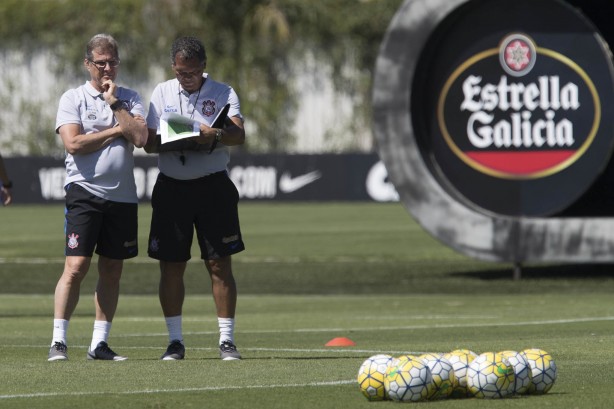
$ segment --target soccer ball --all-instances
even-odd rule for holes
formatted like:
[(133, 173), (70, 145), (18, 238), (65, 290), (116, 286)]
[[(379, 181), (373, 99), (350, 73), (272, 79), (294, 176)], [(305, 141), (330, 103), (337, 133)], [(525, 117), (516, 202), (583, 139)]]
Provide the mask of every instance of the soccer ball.
[(430, 369), (434, 386), (428, 399), (440, 399), (449, 397), (456, 386), (457, 382), (452, 363), (441, 354), (428, 353), (420, 356), (420, 357)]
[(491, 352), (487, 352), (480, 355), (473, 360), (469, 365), (467, 369), (467, 388), (476, 398), (502, 398), (513, 393), (515, 379), (513, 366), (507, 359), (500, 354)]
[(529, 364), (524, 355), (516, 351), (508, 351), (510, 350), (500, 352), (512, 365), (514, 369), (515, 381), (513, 390), (515, 394), (526, 394), (528, 391), (532, 383), (532, 373)]
[(527, 361), (531, 369), (532, 377), (532, 382), (528, 389), (528, 394), (545, 394), (551, 389), (557, 378), (557, 367), (554, 360), (550, 354), (543, 350), (535, 348), (522, 350), (521, 353)]
[(466, 374), (468, 365), (478, 356), (475, 352), (465, 349), (458, 349), (451, 352), (444, 354), (444, 357), (453, 365), (456, 381), (455, 387), (450, 395), (451, 398), (462, 398), (470, 396), (470, 395), (467, 389), (467, 383)]
[(389, 363), (392, 361), (393, 357), (389, 355), (379, 354), (370, 357), (363, 362), (358, 372), (357, 379), (362, 394), (370, 401), (379, 401), (387, 399), (384, 386), (384, 380)]
[(391, 400), (404, 402), (425, 400), (430, 395), (434, 387), (430, 370), (421, 359), (414, 356), (407, 355), (392, 361), (389, 367), (384, 382), (385, 390)]

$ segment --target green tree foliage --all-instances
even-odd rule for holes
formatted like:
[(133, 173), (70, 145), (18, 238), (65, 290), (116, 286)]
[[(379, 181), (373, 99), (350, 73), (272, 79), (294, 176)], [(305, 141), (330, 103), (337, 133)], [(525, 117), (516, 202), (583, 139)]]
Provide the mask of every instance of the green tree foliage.
[[(338, 91), (356, 98), (355, 115), (361, 119), (356, 126), (369, 126), (371, 72), (385, 31), (401, 0), (235, 0), (224, 2), (209, 0), (111, 0), (104, 2), (73, 0), (3, 0), (0, 4), (0, 48), (3, 52), (18, 51), (30, 56), (45, 52), (55, 56), (54, 67), (49, 67), (56, 75), (70, 78), (82, 74), (85, 43), (95, 33), (106, 32), (115, 36), (121, 44), (122, 77), (144, 84), (150, 83), (153, 74), (162, 71), (165, 79), (171, 77), (169, 49), (173, 40), (180, 35), (194, 35), (204, 40), (208, 55), (208, 69), (216, 79), (232, 84), (240, 95), (243, 113), (257, 134), (256, 143), (250, 142), (249, 149), (256, 151), (283, 151), (294, 142), (291, 128), (296, 114), (298, 97), (291, 84), (297, 69), (308, 55), (332, 68), (332, 78)], [(40, 138), (40, 124), (25, 131), (32, 138)], [(31, 152), (38, 153), (35, 143), (30, 146)], [(0, 93), (3, 100), (8, 95)]]

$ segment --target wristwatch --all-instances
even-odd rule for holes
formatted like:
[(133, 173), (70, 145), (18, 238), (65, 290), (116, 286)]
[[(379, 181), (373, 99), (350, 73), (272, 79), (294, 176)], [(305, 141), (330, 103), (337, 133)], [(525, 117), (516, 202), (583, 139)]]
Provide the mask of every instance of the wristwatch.
[(7, 183), (3, 183), (2, 186), (5, 188), (9, 189), (13, 187), (13, 182), (9, 180)]
[(117, 101), (110, 105), (111, 110), (114, 111), (118, 110), (119, 109), (123, 108), (123, 103), (122, 101), (118, 99)]
[(208, 153), (210, 154), (213, 152), (217, 145), (220, 141), (222, 137), (222, 129), (218, 128), (216, 128), (216, 132), (215, 137), (211, 145)]

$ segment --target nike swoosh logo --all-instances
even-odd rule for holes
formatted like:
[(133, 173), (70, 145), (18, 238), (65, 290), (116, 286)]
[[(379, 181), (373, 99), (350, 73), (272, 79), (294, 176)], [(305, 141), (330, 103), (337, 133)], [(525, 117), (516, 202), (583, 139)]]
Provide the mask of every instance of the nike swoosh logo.
[(306, 174), (294, 177), (293, 179), (288, 172), (284, 172), (280, 178), (279, 183), (279, 189), (284, 193), (291, 193), (298, 190), (311, 183), (321, 178), (322, 174), (318, 171), (313, 171)]

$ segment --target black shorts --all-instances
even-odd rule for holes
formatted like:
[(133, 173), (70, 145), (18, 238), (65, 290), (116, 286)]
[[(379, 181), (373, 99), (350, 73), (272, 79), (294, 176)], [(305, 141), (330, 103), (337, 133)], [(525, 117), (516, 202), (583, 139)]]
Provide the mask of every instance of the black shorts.
[(92, 257), (95, 248), (97, 254), (113, 259), (121, 260), (136, 257), (138, 253), (138, 220), (138, 207), (136, 203), (123, 203), (106, 200), (94, 195), (79, 185), (72, 182), (66, 189), (65, 226), (65, 256), (81, 256)]
[(159, 260), (171, 262), (183, 262), (190, 260), (194, 229), (196, 229), (197, 238), (203, 260), (220, 258), (237, 253), (245, 249), (240, 229), (238, 211), (239, 193), (226, 172), (220, 172), (200, 178), (191, 180), (177, 180), (160, 173), (153, 190), (151, 203), (153, 209), (148, 248), (149, 257)]

